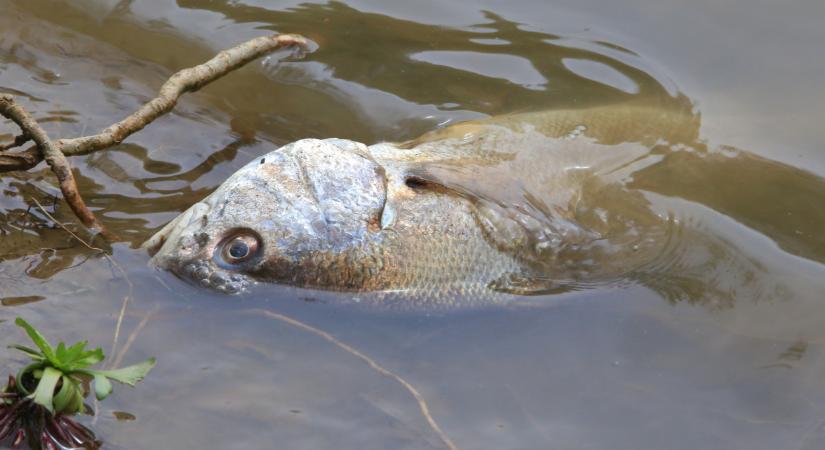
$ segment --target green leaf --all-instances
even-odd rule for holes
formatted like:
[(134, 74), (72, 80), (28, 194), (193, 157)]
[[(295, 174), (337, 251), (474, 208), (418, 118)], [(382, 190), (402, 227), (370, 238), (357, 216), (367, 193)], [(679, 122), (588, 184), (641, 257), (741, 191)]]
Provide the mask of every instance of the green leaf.
[(72, 371), (85, 368), (91, 366), (100, 362), (104, 360), (105, 356), (101, 348), (96, 348), (96, 349), (80, 353), (80, 354), (76, 356), (74, 360), (69, 363), (69, 365)]
[(105, 375), (99, 374), (94, 375), (95, 390), (95, 394), (98, 400), (103, 400), (111, 394), (113, 388), (111, 383)]
[(55, 350), (55, 354), (57, 359), (60, 361), (65, 361), (66, 348), (64, 342), (60, 341), (57, 346)]
[(78, 381), (73, 380), (72, 383), (75, 387), (74, 391), (74, 395), (72, 398), (72, 402), (68, 405), (64, 411), (68, 414), (72, 414), (81, 413), (84, 411), (84, 389)]
[(54, 408), (55, 412), (62, 412), (71, 399), (73, 387), (71, 383), (67, 382), (65, 377), (62, 385), (57, 394), (55, 394), (52, 401)]
[(36, 361), (41, 362), (47, 358), (43, 354), (31, 348), (17, 344), (13, 344), (8, 346), (8, 348), (18, 350), (24, 353), (28, 356)]
[[(86, 341), (81, 341), (74, 344), (67, 349), (62, 359), (68, 363), (72, 363), (84, 354), (85, 346), (89, 343)], [(57, 356), (60, 356), (59, 351)]]
[(44, 407), (51, 412), (54, 413), (54, 409), (53, 400), (55, 387), (63, 374), (62, 372), (52, 367), (46, 367), (34, 393), (30, 397), (34, 402)]
[[(42, 368), (48, 363), (42, 362), (36, 362), (27, 366), (23, 369), (17, 372), (16, 378), (16, 388), (19, 392), (23, 393), (27, 396), (31, 395), (33, 392), (27, 389), (24, 379), (27, 374), (34, 376), (36, 372), (40, 372), (42, 378)], [(39, 376), (35, 378), (39, 380)]]
[(34, 343), (38, 347), (49, 362), (56, 366), (60, 364), (56, 357), (54, 350), (47, 340), (33, 327), (21, 317), (16, 317), (15, 324), (23, 328)]
[(87, 373), (96, 377), (100, 375), (104, 376), (118, 382), (132, 386), (143, 379), (156, 364), (155, 358), (150, 358), (148, 360), (138, 364), (114, 370), (82, 370), (79, 372)]
[(63, 380), (63, 384), (58, 392), (54, 397), (53, 402), (55, 412), (70, 415), (80, 412), (77, 408), (77, 400), (79, 397), (82, 405), (83, 392), (79, 383), (70, 377), (64, 375)]

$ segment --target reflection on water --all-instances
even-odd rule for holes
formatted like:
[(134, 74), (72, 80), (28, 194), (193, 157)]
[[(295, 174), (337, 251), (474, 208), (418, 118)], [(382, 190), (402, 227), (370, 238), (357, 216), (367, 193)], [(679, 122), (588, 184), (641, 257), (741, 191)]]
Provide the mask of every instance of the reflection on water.
[[(35, 207), (34, 199), (83, 238), (47, 170), (2, 175), (0, 202), (0, 322), (7, 343), (20, 340), (8, 319), (21, 314), (56, 339), (88, 339), (109, 349), (122, 300), (129, 297), (120, 344), (133, 340), (125, 364), (157, 355), (160, 365), (139, 388), (117, 391), (101, 408), (96, 428), (112, 448), (271, 448), (274, 441), (287, 448), (442, 448), (414, 401), (397, 383), (313, 335), (248, 311), (261, 308), (275, 310), (323, 329), (404, 377), (422, 393), (435, 419), (459, 448), (670, 448), (815, 449), (825, 444), (825, 404), (821, 282), (825, 252), (822, 178), (808, 169), (824, 162), (800, 160), (792, 166), (700, 140), (699, 129), (724, 127), (724, 123), (709, 122), (656, 64), (613, 42), (609, 31), (560, 35), (542, 18), (540, 2), (456, 13), (462, 26), (448, 27), (340, 3), (262, 6), (250, 2), (164, 1), (60, 3), (0, 1), (0, 91), (16, 94), (54, 136), (76, 136), (99, 130), (137, 108), (174, 70), (206, 60), (215, 50), (270, 30), (305, 33), (321, 45), (307, 60), (255, 64), (182, 101), (174, 112), (111, 151), (71, 159), (88, 202), (122, 240), (111, 247), (135, 291), (108, 261), (74, 241)], [(207, 194), (242, 164), (282, 143), (305, 137), (342, 137), (367, 142), (413, 139), (437, 126), (502, 113), (611, 104), (637, 99), (695, 115), (679, 149), (662, 149), (626, 166), (620, 175), (643, 209), (678, 212), (672, 247), (638, 274), (641, 284), (603, 287), (551, 296), (543, 308), (500, 308), (459, 312), (401, 314), (338, 306), (335, 294), (274, 287), (255, 297), (223, 297), (145, 268), (147, 256), (133, 248), (178, 213)], [(562, 17), (576, 17), (566, 30), (605, 22), (596, 10), (582, 17), (560, 9)], [(536, 12), (528, 24), (509, 21), (509, 9)], [(0, 369), (9, 373), (22, 362), (5, 352)], [(615, 205), (617, 191), (605, 190), (593, 199)], [(618, 15), (617, 28), (637, 26), (634, 18)], [(715, 86), (695, 93), (700, 102), (717, 93)], [(2, 123), (0, 138), (5, 143), (16, 130)], [(694, 230), (696, 238), (685, 239), (679, 230)], [(758, 141), (744, 148), (762, 155)], [(713, 49), (695, 47), (690, 50), (714, 55)], [(763, 29), (752, 23), (754, 40)]]

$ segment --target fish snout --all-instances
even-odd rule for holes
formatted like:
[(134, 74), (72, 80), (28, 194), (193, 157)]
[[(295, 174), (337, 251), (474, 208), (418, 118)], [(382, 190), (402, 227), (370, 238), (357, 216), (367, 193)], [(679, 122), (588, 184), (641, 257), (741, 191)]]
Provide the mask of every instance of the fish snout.
[(208, 228), (204, 228), (216, 199), (212, 196), (195, 204), (163, 227), (141, 246), (151, 255), (149, 265), (157, 269), (167, 270), (184, 279), (200, 286), (231, 294), (243, 292), (251, 285), (251, 280), (245, 275), (226, 270), (215, 264), (213, 256), (219, 243), (212, 236), (215, 232)]
[(151, 255), (150, 265), (169, 271), (200, 286), (231, 294), (244, 291), (257, 280), (294, 283), (317, 272), (309, 261), (319, 254), (336, 254), (361, 245), (377, 230), (386, 201), (387, 182), (384, 168), (373, 159), (364, 144), (341, 139), (305, 139), (287, 145), (254, 160), (237, 171), (210, 195), (184, 212), (161, 229), (142, 245)]
[(221, 258), (214, 256), (220, 253), (219, 247), (221, 243), (214, 242), (206, 232), (200, 232), (189, 234), (182, 233), (177, 229), (166, 230), (160, 230), (161, 236), (155, 236), (146, 243), (155, 247), (146, 249), (155, 251), (148, 264), (155, 268), (169, 271), (181, 278), (198, 286), (229, 294), (235, 294), (245, 292), (254, 282), (249, 276), (241, 272), (233, 271), (231, 266), (225, 267), (217, 262)]

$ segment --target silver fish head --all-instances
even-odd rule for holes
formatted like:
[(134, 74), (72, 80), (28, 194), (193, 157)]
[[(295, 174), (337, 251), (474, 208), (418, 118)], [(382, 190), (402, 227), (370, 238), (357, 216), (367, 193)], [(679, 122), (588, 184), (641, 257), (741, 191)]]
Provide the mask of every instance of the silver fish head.
[(236, 172), (205, 199), (197, 203), (165, 226), (143, 245), (153, 255), (150, 264), (168, 270), (199, 285), (228, 293), (244, 292), (256, 280), (264, 279), (299, 284), (302, 277), (307, 277), (306, 258), (319, 253), (338, 253), (359, 244), (378, 228), (386, 198), (386, 178), (383, 168), (371, 158), (364, 144), (342, 139), (305, 139), (287, 145), (254, 160)]

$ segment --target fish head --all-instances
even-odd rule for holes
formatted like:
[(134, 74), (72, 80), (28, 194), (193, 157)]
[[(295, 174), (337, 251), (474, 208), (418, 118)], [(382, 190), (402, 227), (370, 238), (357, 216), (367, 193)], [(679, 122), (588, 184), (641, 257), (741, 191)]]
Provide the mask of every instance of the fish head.
[(386, 178), (383, 168), (371, 158), (364, 144), (342, 139), (304, 139), (287, 145), (256, 159), (240, 169), (203, 200), (195, 204), (160, 230), (143, 245), (152, 254), (151, 265), (174, 273), (199, 285), (227, 293), (241, 293), (258, 279), (292, 284), (307, 275), (306, 259), (318, 253), (341, 253), (367, 239), (368, 235), (377, 231), (386, 199)]

